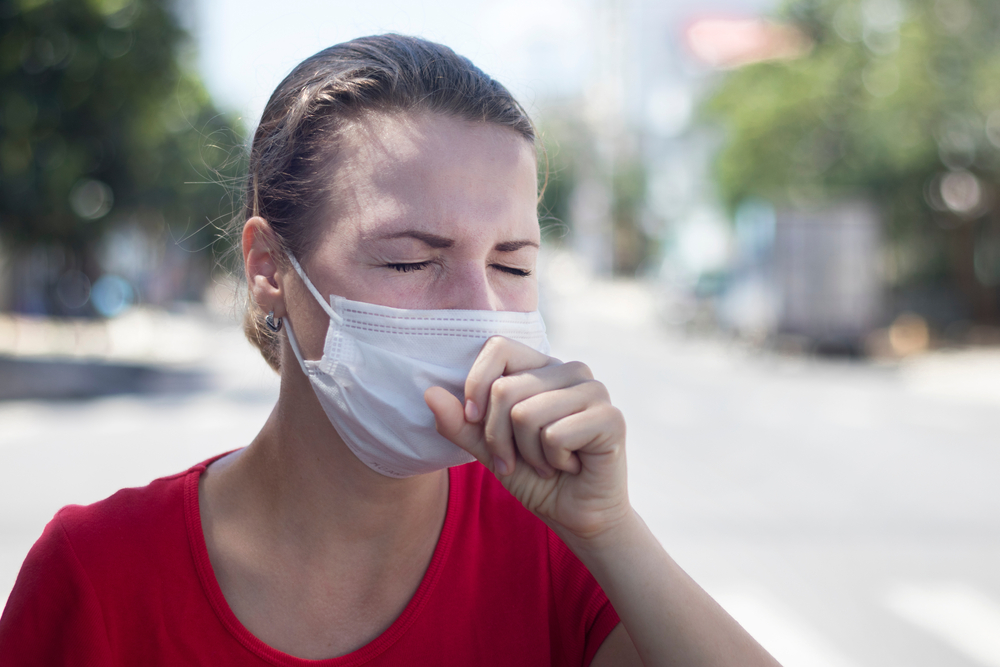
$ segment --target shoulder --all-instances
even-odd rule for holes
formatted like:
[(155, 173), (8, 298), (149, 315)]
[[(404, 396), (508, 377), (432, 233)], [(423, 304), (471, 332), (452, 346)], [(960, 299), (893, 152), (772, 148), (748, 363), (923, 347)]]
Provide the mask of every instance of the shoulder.
[(23, 664), (72, 664), (69, 654), (75, 652), (92, 657), (94, 664), (106, 664), (112, 646), (122, 644), (119, 629), (145, 620), (143, 605), (149, 607), (149, 600), (164, 599), (160, 592), (193, 576), (185, 516), (185, 493), (197, 492), (197, 479), (206, 464), (200, 464), (181, 473), (158, 479), (143, 487), (124, 489), (105, 499), (87, 506), (66, 506), (55, 515), (26, 557), (0, 620), (0, 662), (9, 657), (24, 656)]
[(184, 529), (185, 494), (197, 490), (197, 478), (205, 468), (205, 464), (199, 464), (183, 472), (157, 479), (142, 487), (122, 489), (105, 499), (86, 506), (72, 505), (62, 508), (55, 516), (46, 531), (46, 535), (60, 531), (79, 558), (88, 560), (97, 554), (130, 553), (146, 550), (167, 538), (176, 537), (175, 531)]
[(86, 506), (70, 505), (58, 511), (32, 550), (40, 556), (74, 560), (97, 590), (122, 592), (128, 589), (124, 582), (149, 582), (153, 572), (162, 573), (165, 578), (188, 573), (192, 562), (190, 534), (193, 527), (198, 527), (198, 482), (201, 475), (218, 456), (181, 472), (156, 479), (145, 486), (122, 489), (105, 499)]

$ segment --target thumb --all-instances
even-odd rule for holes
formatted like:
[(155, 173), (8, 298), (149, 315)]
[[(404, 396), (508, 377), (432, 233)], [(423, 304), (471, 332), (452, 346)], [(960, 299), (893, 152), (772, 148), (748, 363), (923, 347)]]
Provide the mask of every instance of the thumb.
[(424, 399), (434, 415), (437, 431), (447, 439), (474, 456), (486, 466), (489, 459), (483, 440), (481, 424), (466, 422), (465, 413), (462, 403), (453, 395), (442, 387), (435, 386), (425, 390)]

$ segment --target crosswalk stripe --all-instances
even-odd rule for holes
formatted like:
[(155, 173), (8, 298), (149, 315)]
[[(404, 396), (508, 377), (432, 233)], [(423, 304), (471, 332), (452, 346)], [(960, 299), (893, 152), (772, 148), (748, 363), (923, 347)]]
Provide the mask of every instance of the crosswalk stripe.
[(906, 620), (937, 637), (976, 662), (988, 667), (1000, 667), (1000, 604), (973, 587), (959, 582), (930, 584), (900, 584), (886, 594), (884, 602), (889, 609)]
[(795, 612), (785, 607), (762, 588), (750, 586), (713, 593), (713, 597), (731, 615), (779, 662), (787, 667), (858, 667), (858, 663), (841, 654), (824, 636), (798, 617)]

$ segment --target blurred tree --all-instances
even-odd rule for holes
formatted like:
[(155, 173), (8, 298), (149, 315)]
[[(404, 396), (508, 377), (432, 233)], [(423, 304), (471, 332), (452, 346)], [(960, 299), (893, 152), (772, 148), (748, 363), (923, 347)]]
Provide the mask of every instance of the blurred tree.
[(607, 223), (609, 227), (611, 270), (619, 275), (634, 275), (655, 251), (642, 223), (642, 217), (645, 213), (646, 169), (633, 147), (624, 140), (614, 165), (604, 165), (596, 150), (597, 139), (575, 105), (553, 103), (540, 112), (540, 136), (544, 151), (540, 156), (539, 173), (543, 189), (539, 210), (544, 239), (562, 239), (573, 231), (572, 201), (577, 187), (588, 187), (587, 174), (606, 180), (610, 206)]
[(636, 156), (628, 156), (618, 160), (612, 178), (612, 191), (613, 271), (620, 275), (634, 276), (654, 253), (654, 245), (643, 227), (642, 218), (645, 212), (646, 184), (647, 177), (644, 163)]
[(102, 271), (95, 261), (95, 249), (107, 230), (127, 220), (131, 224), (161, 227), (166, 222), (174, 239), (187, 238), (186, 247), (197, 251), (209, 247), (216, 237), (210, 222), (221, 214), (226, 191), (218, 185), (235, 168), (232, 148), (240, 144), (240, 128), (236, 122), (216, 111), (194, 70), (191, 44), (168, 3), (155, 0), (0, 0), (0, 241), (20, 254), (32, 247), (58, 248), (68, 267), (94, 278)]
[(1000, 146), (1000, 4), (993, 0), (790, 0), (781, 13), (814, 41), (810, 53), (796, 60), (758, 63), (725, 74), (706, 106), (707, 113), (726, 127), (726, 142), (715, 166), (723, 199), (734, 208), (749, 197), (764, 196), (778, 205), (800, 206), (859, 196), (875, 202), (883, 211), (890, 248), (889, 283), (902, 286), (923, 282), (949, 282), (959, 288), (973, 314), (980, 320), (997, 319), (997, 286), (1000, 282)]

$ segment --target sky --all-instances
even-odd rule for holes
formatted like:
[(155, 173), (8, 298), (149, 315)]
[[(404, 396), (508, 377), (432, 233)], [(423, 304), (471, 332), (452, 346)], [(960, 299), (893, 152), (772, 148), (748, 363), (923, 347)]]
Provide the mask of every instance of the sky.
[(632, 26), (660, 41), (679, 38), (678, 26), (695, 12), (749, 14), (774, 4), (774, 0), (703, 0), (693, 5), (685, 0), (423, 0), (351, 0), (188, 0), (190, 22), (199, 50), (199, 67), (210, 92), (221, 107), (240, 114), (251, 128), (255, 124), (271, 91), (298, 62), (327, 46), (360, 36), (391, 31), (416, 35), (447, 44), (506, 85), (532, 113), (539, 98), (579, 95), (593, 71), (596, 34), (602, 30), (596, 7), (624, 6), (634, 23), (652, 20), (656, 27)]
[(394, 0), (367, 0), (360, 2), (302, 0), (197, 0), (193, 29), (198, 44), (200, 71), (218, 104), (255, 123), (271, 91), (298, 62), (327, 46), (363, 35), (390, 32), (413, 34), (449, 45), (509, 87), (529, 107), (540, 92), (573, 94), (581, 86), (587, 70), (586, 27), (579, 0), (504, 0), (489, 2), (478, 0), (437, 0), (417, 3)]

